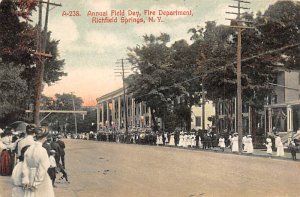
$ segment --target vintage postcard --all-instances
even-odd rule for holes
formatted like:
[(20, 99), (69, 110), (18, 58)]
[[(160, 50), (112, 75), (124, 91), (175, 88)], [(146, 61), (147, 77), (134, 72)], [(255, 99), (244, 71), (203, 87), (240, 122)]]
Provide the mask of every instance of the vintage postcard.
[(298, 155), (300, 144), (300, 0), (75, 0), (0, 0), (0, 197), (18, 196), (27, 197), (91, 197), (95, 196), (148, 197), (189, 197), (212, 196), (217, 197), (300, 196), (299, 180), (300, 167)]

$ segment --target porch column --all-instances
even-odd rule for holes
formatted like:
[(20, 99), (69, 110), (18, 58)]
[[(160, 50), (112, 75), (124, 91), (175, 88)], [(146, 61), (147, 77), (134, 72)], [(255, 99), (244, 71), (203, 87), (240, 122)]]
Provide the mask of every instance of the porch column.
[(112, 112), (112, 116), (111, 125), (114, 126), (115, 124), (115, 101), (113, 97), (112, 99), (112, 107), (111, 112), (112, 110), (111, 114)]
[(121, 96), (118, 96), (118, 129), (121, 129)]
[(273, 129), (272, 124), (272, 108), (268, 108), (268, 116), (269, 122), (268, 120), (269, 126), (269, 130), (267, 130), (271, 133)]
[(105, 124), (104, 120), (105, 122), (104, 117), (104, 102), (103, 102), (99, 105), (101, 106), (101, 110), (102, 116), (101, 115), (102, 128), (103, 130), (103, 128)]
[(135, 120), (136, 117), (135, 116), (136, 112), (135, 114), (135, 100), (133, 97), (131, 100), (132, 107), (131, 105), (132, 108), (131, 112), (132, 110), (132, 128), (135, 127), (136, 127)]
[(151, 111), (150, 107), (148, 107), (148, 111), (149, 121), (149, 125), (148, 125), (151, 129), (152, 125), (152, 120)]
[(140, 102), (139, 107), (140, 107), (140, 111), (139, 118), (140, 126), (142, 129), (143, 125), (143, 121), (142, 118), (144, 117), (143, 114), (143, 102)]
[(106, 111), (107, 115), (107, 117), (106, 124), (107, 128), (108, 128), (110, 124), (108, 123), (110, 123), (109, 110), (110, 110), (109, 107), (109, 100), (106, 101), (107, 111), (106, 109), (107, 113)]
[(290, 144), (292, 138), (293, 128), (293, 110), (291, 105), (288, 105), (287, 108), (287, 126), (288, 140), (288, 144)]
[(97, 104), (97, 132), (100, 128), (100, 111), (101, 107), (100, 109), (101, 106), (98, 102)]
[(248, 114), (248, 123), (249, 125), (248, 130), (248, 134), (252, 135), (252, 109), (250, 105), (249, 104), (248, 111), (249, 111)]
[[(265, 106), (264, 108), (264, 117), (263, 115), (264, 119), (264, 126), (265, 136), (269, 136), (266, 134), (268, 133), (267, 130), (268, 126), (267, 128), (267, 110)], [(261, 122), (262, 124), (262, 121)]]

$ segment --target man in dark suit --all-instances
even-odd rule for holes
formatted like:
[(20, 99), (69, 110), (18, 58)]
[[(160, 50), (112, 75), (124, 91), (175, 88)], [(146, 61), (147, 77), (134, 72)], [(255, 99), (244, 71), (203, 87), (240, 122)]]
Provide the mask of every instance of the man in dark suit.
[(42, 146), (47, 150), (48, 156), (50, 156), (50, 152), (52, 148), (51, 147), (51, 137), (48, 137), (46, 141), (44, 142)]
[(60, 156), (61, 150), (60, 146), (57, 141), (57, 137), (55, 136), (54, 135), (53, 140), (50, 145), (51, 145), (51, 149), (54, 150), (55, 150), (56, 154), (55, 155), (55, 160), (57, 164), (57, 166), (60, 162)]
[(63, 168), (65, 168), (65, 152), (64, 148), (65, 150), (65, 145), (64, 140), (63, 142), (61, 138), (63, 137), (60, 135), (58, 137), (57, 143), (58, 143), (60, 147), (60, 152), (61, 150), (60, 155), (60, 159), (62, 163)]

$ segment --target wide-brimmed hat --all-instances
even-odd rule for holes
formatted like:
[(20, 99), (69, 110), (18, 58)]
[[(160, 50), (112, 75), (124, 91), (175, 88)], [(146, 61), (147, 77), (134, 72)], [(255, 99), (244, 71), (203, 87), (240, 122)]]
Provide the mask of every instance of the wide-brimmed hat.
[(7, 127), (3, 130), (5, 131), (3, 132), (5, 136), (12, 135), (12, 128), (11, 127)]
[(35, 131), (36, 125), (32, 124), (30, 124), (26, 126), (26, 132), (27, 134), (31, 134), (35, 133)]
[(49, 132), (47, 129), (41, 127), (37, 127), (35, 128), (36, 138), (38, 140), (44, 138), (48, 136)]

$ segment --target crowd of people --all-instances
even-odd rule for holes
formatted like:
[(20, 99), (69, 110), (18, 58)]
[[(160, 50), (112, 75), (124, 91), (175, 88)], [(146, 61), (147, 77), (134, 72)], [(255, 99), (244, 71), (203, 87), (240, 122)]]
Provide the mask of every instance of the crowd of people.
[(53, 187), (56, 187), (55, 183), (56, 175), (61, 174), (60, 180), (64, 179), (69, 183), (68, 177), (65, 168), (65, 158), (64, 160), (65, 152), (65, 144), (61, 138), (63, 136), (52, 136), (46, 128), (40, 127), (30, 124), (26, 126), (26, 131), (15, 131), (13, 128), (7, 127), (4, 130), (0, 129), (0, 176), (11, 176), (14, 186), (12, 192), (12, 197), (34, 197), (32, 196), (54, 197), (54, 192)]
[[(130, 132), (126, 136), (124, 132), (117, 132), (107, 131), (103, 131), (84, 133), (79, 134), (77, 138), (79, 139), (92, 140), (104, 141), (121, 143), (144, 144), (162, 146), (170, 146), (186, 148), (211, 149), (215, 150), (219, 148), (220, 151), (225, 151), (225, 149), (230, 149), (234, 153), (239, 153), (239, 142), (238, 133), (234, 133), (226, 135), (222, 134), (216, 134), (216, 132), (210, 131), (202, 132), (198, 131), (184, 132), (174, 132), (170, 133), (162, 132), (155, 132), (147, 130), (140, 132)], [(262, 145), (266, 146), (266, 153), (271, 157), (273, 153), (273, 150), (275, 150), (278, 157), (283, 157), (285, 153), (284, 152), (284, 146), (281, 138), (278, 133), (275, 137), (267, 137), (265, 141)], [(244, 135), (242, 139), (242, 148), (244, 153), (253, 154), (254, 148), (253, 140), (251, 135)], [(298, 148), (294, 140), (286, 147), (290, 150), (293, 160), (296, 160), (296, 155)]]

